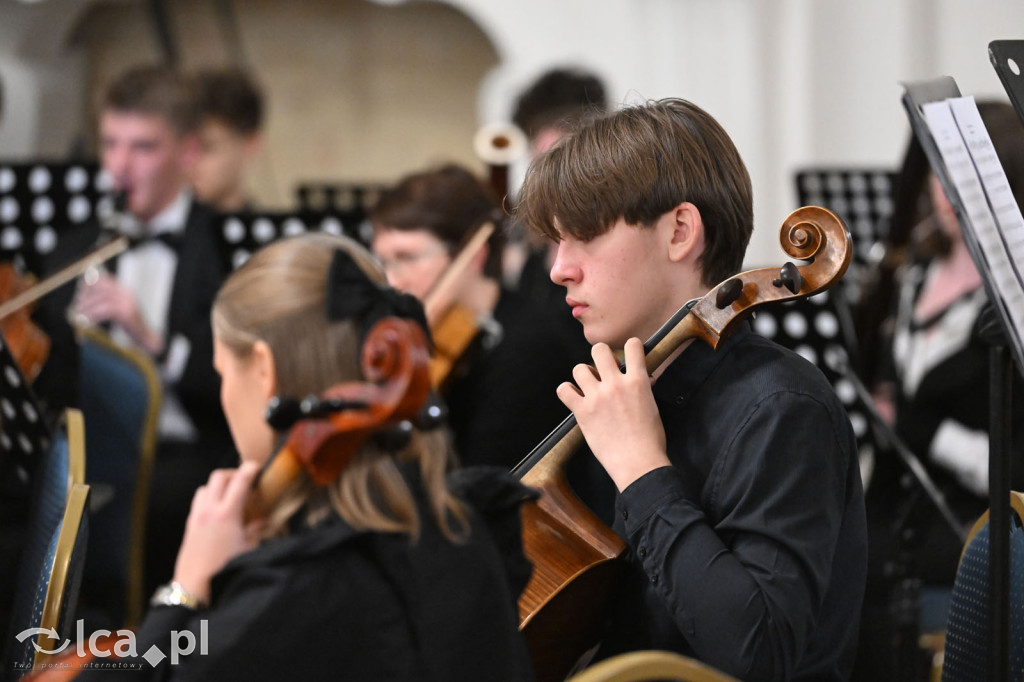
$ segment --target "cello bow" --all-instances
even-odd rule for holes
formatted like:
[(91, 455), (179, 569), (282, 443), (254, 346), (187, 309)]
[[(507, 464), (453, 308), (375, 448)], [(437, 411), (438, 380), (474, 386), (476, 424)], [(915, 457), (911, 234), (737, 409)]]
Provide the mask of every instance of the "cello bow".
[[(524, 551), (535, 567), (531, 579), (519, 600), (520, 628), (526, 638), (539, 682), (564, 680), (580, 659), (599, 642), (600, 626), (613, 585), (622, 565), (619, 559), (626, 544), (577, 497), (566, 480), (565, 471), (568, 461), (585, 440), (572, 414), (512, 470), (522, 483), (540, 490), (540, 498), (523, 506), (522, 514)], [(828, 289), (844, 276), (852, 256), (852, 240), (840, 217), (822, 207), (806, 206), (791, 213), (780, 228), (780, 245), (788, 256), (806, 262), (751, 270), (730, 278), (682, 308), (645, 343), (646, 369), (651, 375), (686, 341), (698, 337), (715, 349), (753, 310), (762, 305), (807, 297)]]

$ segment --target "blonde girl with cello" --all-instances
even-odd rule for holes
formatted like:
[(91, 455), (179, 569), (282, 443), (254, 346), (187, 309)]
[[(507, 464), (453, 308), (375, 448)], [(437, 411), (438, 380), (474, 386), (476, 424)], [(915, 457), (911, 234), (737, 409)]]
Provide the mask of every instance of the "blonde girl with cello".
[[(167, 654), (174, 633), (192, 632), (197, 642), (191, 654), (154, 666), (132, 658), (153, 679), (321, 679), (384, 680), (533, 679), (527, 653), (517, 629), (516, 600), (531, 570), (520, 552), (519, 506), (529, 492), (495, 470), (462, 470), (452, 478), (444, 430), (414, 428), (424, 397), (420, 359), (429, 353), (419, 303), (388, 288), (372, 257), (352, 241), (319, 233), (278, 242), (257, 253), (227, 280), (214, 303), (215, 365), (222, 378), (221, 398), (241, 460), (238, 470), (217, 470), (196, 493), (171, 583), (158, 590), (136, 638), (139, 657), (154, 644)], [(263, 417), (269, 401), (279, 406), (268, 412), (276, 430)], [(390, 356), (398, 367), (380, 370)], [(106, 671), (84, 671), (86, 680)]]

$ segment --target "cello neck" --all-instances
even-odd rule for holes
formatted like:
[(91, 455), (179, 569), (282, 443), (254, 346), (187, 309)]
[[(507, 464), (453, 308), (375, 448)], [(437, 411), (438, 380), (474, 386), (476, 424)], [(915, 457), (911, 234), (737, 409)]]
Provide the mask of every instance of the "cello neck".
[[(583, 443), (583, 437), (574, 415), (570, 414), (518, 464), (512, 469), (512, 474), (525, 484), (537, 486), (559, 475), (575, 452)], [(699, 299), (693, 299), (685, 304), (644, 343), (647, 373), (652, 374), (684, 342), (694, 336), (690, 324), (683, 324), (689, 312)], [(624, 361), (619, 364), (620, 371), (625, 367)]]

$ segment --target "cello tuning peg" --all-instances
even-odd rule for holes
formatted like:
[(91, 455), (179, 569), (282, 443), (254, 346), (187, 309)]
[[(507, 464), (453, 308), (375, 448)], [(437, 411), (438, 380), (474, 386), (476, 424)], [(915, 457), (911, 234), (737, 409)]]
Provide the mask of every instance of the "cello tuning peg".
[(300, 402), (292, 398), (279, 396), (275, 396), (270, 399), (264, 414), (264, 418), (271, 427), (278, 431), (283, 431), (288, 429), (303, 417), (303, 412)]
[(366, 409), (370, 406), (365, 401), (357, 401), (340, 398), (322, 398), (314, 394), (310, 394), (300, 403), (300, 409), (304, 418), (322, 419), (336, 413), (348, 410), (359, 410)]
[(739, 298), (742, 293), (743, 283), (739, 278), (733, 278), (722, 284), (718, 289), (715, 300), (716, 305), (719, 309), (723, 309), (729, 306)]
[(792, 294), (798, 294), (803, 285), (803, 278), (798, 269), (792, 262), (788, 262), (780, 268), (780, 277), (773, 280), (773, 285), (777, 287), (785, 286)]

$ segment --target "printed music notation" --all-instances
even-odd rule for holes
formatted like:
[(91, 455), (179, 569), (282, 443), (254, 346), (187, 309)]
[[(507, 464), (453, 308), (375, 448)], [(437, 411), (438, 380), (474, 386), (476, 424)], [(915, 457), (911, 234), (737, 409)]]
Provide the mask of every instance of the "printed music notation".
[(1024, 220), (973, 97), (957, 97), (925, 103), (921, 107), (923, 119), (942, 159), (951, 188), (945, 187), (947, 193), (956, 192), (950, 198), (960, 215), (965, 238), (980, 271), (988, 279), (991, 294), (995, 295), (1018, 361), (1024, 364), (1024, 281), (1020, 269), (1024, 264)]

